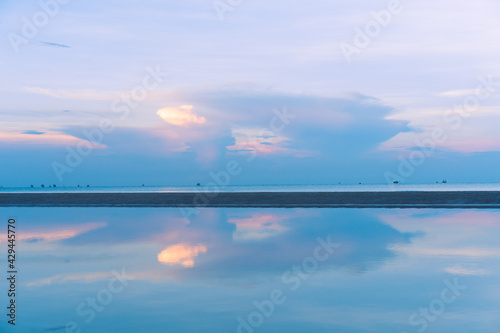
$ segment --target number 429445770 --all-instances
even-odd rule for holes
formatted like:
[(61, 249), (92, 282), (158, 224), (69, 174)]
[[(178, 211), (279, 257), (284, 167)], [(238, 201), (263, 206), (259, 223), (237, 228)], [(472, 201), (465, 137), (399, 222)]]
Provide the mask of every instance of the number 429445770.
[(9, 219), (8, 222), (8, 257), (9, 269), (14, 270), (15, 268), (15, 260), (16, 262), (15, 255), (15, 239), (16, 241), (15, 234), (15, 222), (17, 222), (13, 219)]

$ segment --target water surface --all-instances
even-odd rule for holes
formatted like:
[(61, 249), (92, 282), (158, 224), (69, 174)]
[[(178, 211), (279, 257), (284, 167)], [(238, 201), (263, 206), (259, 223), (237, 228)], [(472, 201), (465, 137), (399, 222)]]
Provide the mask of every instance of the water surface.
[[(17, 326), (13, 329), (7, 325), (4, 309), (0, 323), (1, 332), (70, 332), (69, 328), (86, 332), (406, 332), (498, 332), (500, 302), (499, 298), (500, 276), (500, 210), (490, 210), (300, 209), (200, 209), (197, 217), (187, 223), (175, 208), (0, 208), (0, 215), (5, 227), (9, 216), (17, 219), (19, 285)], [(7, 283), (2, 278), (0, 302), (5, 310)], [(6, 235), (1, 233), (0, 246), (6, 254)], [(122, 275), (122, 281), (116, 280), (116, 274)], [(419, 311), (428, 308), (428, 316)]]

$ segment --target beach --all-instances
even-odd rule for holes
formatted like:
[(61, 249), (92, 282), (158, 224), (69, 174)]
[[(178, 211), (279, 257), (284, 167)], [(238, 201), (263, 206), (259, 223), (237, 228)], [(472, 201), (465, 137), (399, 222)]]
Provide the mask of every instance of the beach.
[(459, 191), (455, 192), (425, 191), (409, 191), (407, 192), (228, 192), (224, 193), (206, 192), (178, 193), (46, 193), (0, 193), (0, 206), (5, 207), (260, 207), (264, 208), (268, 207), (339, 208), (343, 207), (350, 208), (500, 208), (500, 191)]

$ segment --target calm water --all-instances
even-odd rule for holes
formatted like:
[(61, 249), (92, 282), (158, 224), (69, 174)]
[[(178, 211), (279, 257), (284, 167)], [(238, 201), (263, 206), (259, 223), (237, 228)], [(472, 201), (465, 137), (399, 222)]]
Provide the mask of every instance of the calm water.
[(126, 187), (92, 186), (83, 185), (79, 187), (60, 187), (62, 186), (50, 187), (47, 185), (43, 188), (39, 186), (32, 187), (4, 187), (0, 188), (0, 193), (39, 192), (147, 192), (195, 192), (199, 191), (220, 192), (340, 192), (367, 191), (371, 192), (392, 191), (500, 191), (500, 183), (463, 183), (453, 184), (449, 183), (445, 184), (441, 183), (427, 184), (350, 184), (344, 185), (340, 184), (334, 185), (282, 185), (220, 186), (214, 184), (210, 185), (192, 186), (130, 186)]
[[(384, 332), (498, 332), (500, 301), (500, 210), (484, 210), (292, 209), (200, 209), (197, 217), (187, 224), (177, 209), (88, 208), (0, 208), (1, 230), (5, 230), (9, 216), (17, 219), (18, 276), (17, 323), (15, 330), (6, 324), (7, 282), (2, 277), (0, 332), (73, 332), (130, 332)], [(7, 243), (5, 232), (0, 237), (0, 246), (4, 254), (2, 269), (5, 275)]]

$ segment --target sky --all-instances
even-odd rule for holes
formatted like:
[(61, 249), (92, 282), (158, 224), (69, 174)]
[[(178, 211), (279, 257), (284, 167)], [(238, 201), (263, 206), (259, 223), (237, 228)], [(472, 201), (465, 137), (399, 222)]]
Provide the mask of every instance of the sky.
[(276, 1), (234, 0), (137, 1), (0, 0), (0, 186), (54, 184), (68, 186), (79, 184), (106, 185), (190, 185), (213, 181), (214, 175), (229, 173), (228, 165), (237, 165), (238, 172), (228, 178), (231, 185), (278, 184), (394, 183), (432, 183), (446, 179), (451, 182), (500, 182), (496, 166), (500, 161), (500, 134), (497, 129), (500, 118), (500, 47), (498, 43), (500, 2), (492, 0), (466, 1), (357, 0)]

